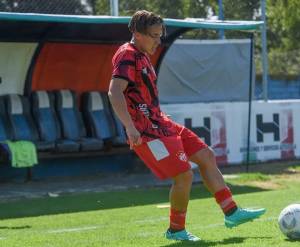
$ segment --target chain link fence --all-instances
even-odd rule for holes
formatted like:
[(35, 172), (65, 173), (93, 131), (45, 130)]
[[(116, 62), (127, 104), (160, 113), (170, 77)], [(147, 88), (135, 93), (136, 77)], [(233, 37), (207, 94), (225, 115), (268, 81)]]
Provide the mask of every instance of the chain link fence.
[(94, 13), (95, 0), (37, 0), (0, 0), (0, 12), (9, 12), (32, 13), (56, 14), (74, 15), (93, 15)]

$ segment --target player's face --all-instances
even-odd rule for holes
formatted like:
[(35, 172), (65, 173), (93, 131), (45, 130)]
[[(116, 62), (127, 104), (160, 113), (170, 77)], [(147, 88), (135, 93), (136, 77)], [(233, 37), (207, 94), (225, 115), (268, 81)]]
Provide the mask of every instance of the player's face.
[(140, 47), (142, 51), (142, 52), (146, 52), (147, 54), (152, 55), (154, 54), (157, 48), (161, 43), (161, 39), (163, 32), (163, 28), (161, 24), (156, 24), (158, 25), (153, 25), (148, 28), (146, 34), (141, 34), (140, 43)]

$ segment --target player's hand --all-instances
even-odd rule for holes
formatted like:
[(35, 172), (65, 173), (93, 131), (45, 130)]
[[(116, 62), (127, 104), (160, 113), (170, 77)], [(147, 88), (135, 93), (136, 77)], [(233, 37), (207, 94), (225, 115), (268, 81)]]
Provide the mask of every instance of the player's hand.
[(126, 128), (126, 131), (128, 138), (130, 146), (130, 149), (133, 149), (133, 147), (141, 144), (142, 142), (141, 136), (137, 129), (134, 126)]

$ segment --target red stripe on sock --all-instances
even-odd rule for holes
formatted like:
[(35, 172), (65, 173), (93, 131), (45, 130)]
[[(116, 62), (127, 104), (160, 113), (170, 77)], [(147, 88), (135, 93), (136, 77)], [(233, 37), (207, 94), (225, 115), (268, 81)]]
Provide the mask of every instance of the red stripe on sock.
[(218, 203), (225, 214), (237, 206), (235, 202), (232, 197), (232, 194), (229, 188), (228, 187), (224, 187), (226, 188), (219, 190), (221, 191), (216, 192), (215, 195), (214, 195), (217, 202)]
[(181, 230), (185, 229), (185, 223), (186, 215), (186, 211), (179, 211), (171, 208), (170, 211), (170, 229), (175, 230)]

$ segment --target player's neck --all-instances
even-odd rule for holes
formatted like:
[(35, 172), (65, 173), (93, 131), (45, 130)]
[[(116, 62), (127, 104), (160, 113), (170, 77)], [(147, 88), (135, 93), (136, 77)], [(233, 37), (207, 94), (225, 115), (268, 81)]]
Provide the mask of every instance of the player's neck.
[(133, 37), (130, 42), (130, 44), (132, 44), (136, 49), (142, 53), (146, 54), (146, 53), (142, 48), (142, 46), (138, 43), (140, 42), (138, 42), (133, 38), (135, 37)]

